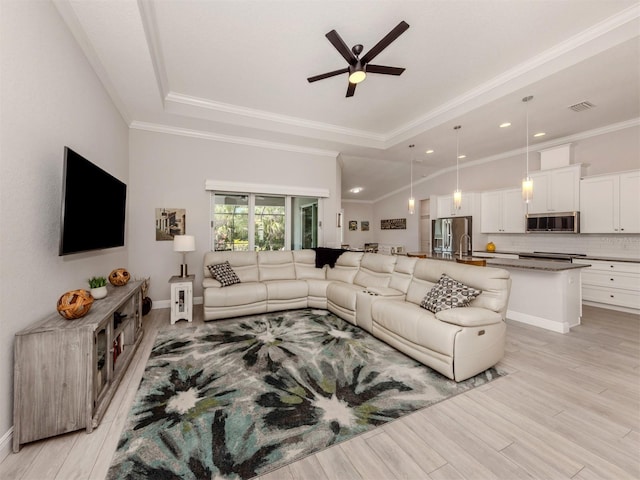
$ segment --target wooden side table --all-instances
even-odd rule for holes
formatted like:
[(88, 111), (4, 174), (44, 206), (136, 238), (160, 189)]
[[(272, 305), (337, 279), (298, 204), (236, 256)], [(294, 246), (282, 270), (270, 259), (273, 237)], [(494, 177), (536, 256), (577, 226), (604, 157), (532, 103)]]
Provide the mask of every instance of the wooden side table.
[(169, 281), (171, 288), (171, 325), (175, 324), (176, 321), (181, 320), (186, 320), (191, 323), (193, 319), (193, 283), (196, 275), (189, 275), (186, 277), (176, 276), (172, 276)]

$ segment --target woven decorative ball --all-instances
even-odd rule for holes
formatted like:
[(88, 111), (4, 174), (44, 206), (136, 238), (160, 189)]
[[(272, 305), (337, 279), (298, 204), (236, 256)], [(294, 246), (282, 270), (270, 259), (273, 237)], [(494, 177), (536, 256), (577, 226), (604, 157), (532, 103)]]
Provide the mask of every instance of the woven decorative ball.
[(128, 283), (130, 279), (130, 274), (125, 268), (119, 268), (114, 270), (110, 273), (108, 278), (110, 283), (115, 286), (122, 286)]
[(82, 289), (65, 292), (59, 299), (57, 303), (57, 310), (61, 316), (68, 320), (71, 320), (80, 318), (88, 313), (94, 301), (94, 300), (89, 291)]

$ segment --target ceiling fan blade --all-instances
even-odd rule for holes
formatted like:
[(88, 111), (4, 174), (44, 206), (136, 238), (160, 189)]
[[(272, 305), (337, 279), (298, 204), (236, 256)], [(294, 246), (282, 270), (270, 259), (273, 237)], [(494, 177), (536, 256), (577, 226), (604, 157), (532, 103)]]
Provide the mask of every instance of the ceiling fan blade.
[(349, 85), (347, 90), (346, 97), (351, 97), (354, 95), (356, 87), (357, 84), (356, 84), (349, 82)]
[(385, 74), (390, 75), (401, 75), (405, 70), (405, 68), (395, 67), (384, 66), (368, 64), (366, 68), (367, 73)]
[(357, 61), (357, 59), (352, 51), (348, 47), (336, 31), (337, 30), (332, 30), (325, 35), (326, 37), (343, 57), (350, 65), (354, 65)]
[(307, 78), (308, 82), (310, 83), (335, 76), (345, 73), (346, 73), (350, 70), (348, 68), (344, 68), (342, 69), (314, 76)]
[(367, 63), (374, 59), (377, 55), (409, 28), (409, 24), (404, 21), (402, 21), (393, 29), (361, 58), (361, 63)]

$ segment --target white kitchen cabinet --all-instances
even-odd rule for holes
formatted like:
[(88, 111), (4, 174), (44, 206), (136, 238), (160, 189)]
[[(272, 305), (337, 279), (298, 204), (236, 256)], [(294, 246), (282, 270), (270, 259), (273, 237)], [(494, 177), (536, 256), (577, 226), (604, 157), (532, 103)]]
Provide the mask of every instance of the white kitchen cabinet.
[(640, 308), (640, 263), (632, 262), (623, 262), (583, 259), (574, 259), (572, 263), (592, 265), (588, 268), (583, 269), (582, 278), (582, 297), (584, 302), (606, 308), (635, 312)]
[(473, 211), (473, 201), (474, 199), (472, 194), (463, 193), (462, 196), (461, 208), (458, 210), (454, 208), (453, 199), (453, 194), (447, 195), (440, 195), (436, 197), (436, 206), (437, 218), (442, 218), (462, 216), (471, 216)]
[(567, 212), (579, 211), (580, 201), (580, 181), (582, 166), (578, 164), (565, 167), (543, 171), (531, 172), (530, 176), (533, 181), (533, 197), (528, 207), (528, 213), (544, 213)]
[(640, 233), (640, 170), (625, 173), (584, 178), (581, 182), (580, 190), (581, 233)]
[(521, 190), (517, 189), (500, 190), (483, 192), (481, 195), (481, 233), (525, 233), (525, 226), (526, 204), (522, 199)]

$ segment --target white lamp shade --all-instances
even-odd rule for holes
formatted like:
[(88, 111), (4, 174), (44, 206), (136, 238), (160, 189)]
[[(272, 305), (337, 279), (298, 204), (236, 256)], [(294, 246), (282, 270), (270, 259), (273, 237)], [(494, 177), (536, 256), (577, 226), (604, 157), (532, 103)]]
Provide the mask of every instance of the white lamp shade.
[(173, 250), (177, 252), (186, 252), (195, 251), (195, 237), (191, 235), (175, 235), (173, 243)]

